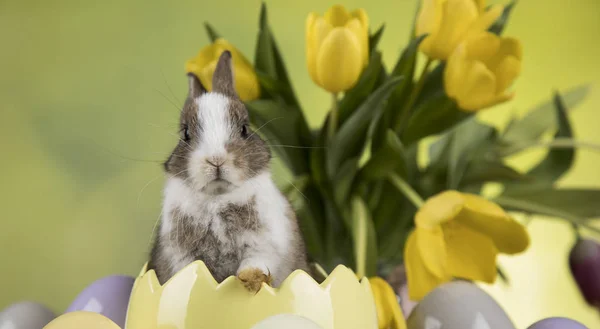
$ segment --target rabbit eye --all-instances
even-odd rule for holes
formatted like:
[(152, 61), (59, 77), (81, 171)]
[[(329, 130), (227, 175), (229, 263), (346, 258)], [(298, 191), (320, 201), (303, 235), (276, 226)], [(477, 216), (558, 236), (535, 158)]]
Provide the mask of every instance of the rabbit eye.
[(188, 126), (187, 125), (182, 127), (182, 136), (184, 141), (186, 142), (190, 141), (190, 138)]
[(247, 125), (242, 125), (241, 132), (242, 137), (247, 138), (248, 136), (248, 130)]

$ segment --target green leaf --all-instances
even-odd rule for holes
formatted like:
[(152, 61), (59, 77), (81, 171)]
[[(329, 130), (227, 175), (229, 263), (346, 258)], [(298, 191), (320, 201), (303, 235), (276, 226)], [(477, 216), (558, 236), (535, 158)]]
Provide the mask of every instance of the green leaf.
[[(404, 245), (409, 234), (414, 224), (414, 217), (416, 209), (404, 196), (392, 190), (388, 196), (395, 206), (391, 211), (386, 212), (387, 218), (378, 218), (378, 221), (384, 223), (377, 229), (378, 247), (379, 257), (387, 261), (395, 261), (403, 258)], [(381, 213), (376, 211), (376, 214)]]
[(255, 100), (250, 102), (246, 103), (250, 114), (251, 123), (268, 139), (269, 146), (276, 151), (284, 162), (292, 171), (297, 176), (304, 174), (308, 171), (308, 157), (307, 150), (301, 147), (300, 134), (301, 128), (298, 123), (301, 119), (299, 112), (285, 109), (285, 104), (271, 100)]
[(278, 89), (282, 94), (287, 103), (300, 110), (300, 105), (294, 93), (282, 56), (272, 32), (268, 24), (268, 15), (266, 5), (263, 1), (261, 7), (261, 11), (259, 21), (259, 32), (256, 49), (255, 64), (255, 70), (261, 72), (269, 77), (280, 86)]
[(437, 140), (430, 145), (428, 155), (429, 153), (429, 162), (428, 167), (438, 169), (447, 169), (452, 142), (453, 135), (452, 132), (447, 132), (441, 135)]
[(214, 42), (221, 37), (217, 31), (207, 22), (205, 22), (204, 25), (206, 31), (209, 38), (211, 42)]
[(600, 190), (596, 189), (573, 189), (569, 188), (561, 189), (537, 188), (536, 189), (521, 191), (505, 191), (501, 197), (508, 197), (525, 202), (532, 203), (561, 210), (582, 218), (595, 218), (600, 217)]
[(329, 177), (334, 177), (339, 165), (350, 158), (359, 155), (365, 147), (366, 137), (370, 121), (381, 113), (384, 104), (390, 95), (394, 87), (398, 85), (403, 78), (394, 78), (389, 80), (380, 87), (369, 96), (348, 119), (347, 121), (342, 124), (329, 146), (327, 161), (327, 171)]
[[(327, 129), (321, 129), (313, 132), (315, 141), (314, 146), (310, 151), (310, 167), (313, 178), (318, 186), (323, 187), (328, 180), (326, 169), (325, 159), (326, 143), (326, 135)], [(327, 118), (324, 123), (324, 127), (327, 127), (328, 121), (329, 119)]]
[(503, 195), (493, 199), (493, 201), (508, 211), (514, 211), (523, 212), (529, 214), (536, 214), (546, 216), (561, 218), (574, 224), (579, 225), (597, 233), (600, 233), (600, 229), (597, 228), (588, 224), (586, 219), (558, 208), (553, 205), (548, 206), (542, 203), (532, 202), (523, 199), (510, 197)]
[[(524, 188), (529, 189), (539, 187), (551, 187), (555, 181), (562, 177), (564, 173), (570, 169), (574, 161), (575, 155), (575, 148), (563, 148), (561, 149), (551, 149), (547, 154), (546, 158), (528, 172), (528, 176), (532, 177), (535, 180), (527, 185), (515, 183), (506, 184), (505, 188), (509, 190), (515, 188)], [(572, 131), (567, 114), (567, 110), (563, 101), (558, 92), (554, 97), (558, 126), (558, 130), (555, 135), (555, 138), (572, 138)]]
[(469, 164), (462, 180), (461, 185), (466, 186), (473, 184), (480, 184), (488, 182), (503, 182), (510, 181), (529, 182), (533, 179), (526, 174), (521, 173), (506, 165), (499, 160), (476, 159)]
[(499, 266), (497, 266), (497, 273), (500, 278), (505, 284), (509, 284), (510, 282), (510, 281), (504, 270)]
[(299, 144), (293, 144), (297, 146), (308, 146), (312, 144), (309, 128), (303, 112), (291, 85), (285, 65), (275, 39), (268, 25), (268, 20), (266, 4), (264, 2), (261, 7), (261, 12), (259, 22), (259, 31), (256, 48), (255, 63), (255, 68), (261, 84), (261, 88), (266, 91), (273, 99), (278, 101), (283, 99), (288, 106), (286, 108), (296, 113), (294, 116), (296, 120), (293, 128), (299, 129), (298, 137)]
[(267, 92), (272, 97), (276, 97), (280, 94), (284, 92), (284, 87), (273, 78), (267, 74), (260, 71), (256, 71), (257, 76), (262, 90)]
[(500, 35), (501, 35), (510, 17), (512, 11), (517, 2), (518, 1), (514, 0), (509, 5), (505, 6), (505, 7), (502, 14), (501, 15), (488, 30), (489, 31), (495, 34)]
[[(555, 101), (552, 99), (538, 105), (519, 120), (513, 120), (505, 130), (500, 139), (501, 144), (500, 152), (506, 156), (520, 151), (527, 147), (523, 144), (529, 145), (528, 141), (537, 141), (546, 131), (557, 128), (557, 117), (555, 114)], [(562, 99), (566, 109), (571, 110), (582, 102), (589, 93), (591, 88), (590, 85), (581, 85), (570, 89), (562, 94)]]
[(418, 50), (419, 45), (426, 36), (422, 36), (411, 41), (408, 46), (404, 49), (393, 70), (390, 75), (392, 77), (401, 76), (405, 78), (401, 82), (395, 89), (389, 99), (381, 119), (377, 124), (377, 128), (374, 135), (372, 143), (372, 149), (376, 150), (385, 143), (387, 129), (392, 127), (393, 124), (398, 120), (397, 116), (400, 115), (400, 112), (408, 98), (413, 84), (413, 78)]
[(458, 189), (463, 178), (463, 176), (470, 162), (473, 158), (480, 146), (492, 137), (495, 131), (494, 127), (480, 123), (473, 117), (454, 128), (453, 133), (453, 137), (449, 156), (448, 171), (448, 189)]
[(344, 206), (350, 193), (353, 182), (358, 170), (359, 157), (355, 157), (346, 161), (340, 168), (333, 180), (333, 184), (334, 195), (336, 202), (340, 205)]
[(419, 14), (421, 7), (421, 1), (416, 1), (417, 5), (416, 5), (414, 14), (413, 15), (413, 20), (411, 25), (411, 29), (409, 37), (410, 40), (414, 40), (416, 37), (416, 27)]
[(377, 274), (377, 245), (376, 236), (372, 220), (368, 209), (364, 201), (359, 197), (354, 197), (352, 200), (352, 230), (354, 245), (356, 264), (356, 272), (359, 277), (369, 277)]
[(380, 40), (385, 29), (385, 24), (382, 24), (377, 31), (373, 34), (369, 36), (369, 54), (373, 54)]
[(297, 213), (299, 221), (299, 225), (303, 236), (306, 242), (308, 253), (320, 262), (324, 262), (326, 258), (325, 251), (325, 236), (324, 234), (327, 220), (325, 217), (325, 212), (322, 197), (317, 187), (309, 183), (303, 191), (303, 193), (308, 200), (303, 200), (303, 206), (298, 209)]
[(301, 193), (302, 189), (303, 191), (309, 183), (310, 181), (310, 176), (306, 175), (302, 175), (294, 179), (294, 182), (289, 182), (289, 183), (286, 187), (282, 189), (282, 193), (289, 199), (292, 199), (293, 195), (297, 193)]
[(362, 74), (359, 80), (353, 88), (346, 92), (344, 96), (339, 103), (338, 108), (339, 119), (338, 124), (341, 125), (356, 111), (358, 106), (367, 99), (372, 92), (383, 68), (383, 65), (380, 52), (374, 52), (371, 57), (369, 64)]
[(402, 177), (407, 177), (406, 166), (406, 156), (404, 148), (401, 142), (395, 133), (389, 128), (386, 135), (387, 136), (385, 146), (383, 147), (373, 155), (361, 170), (359, 176), (361, 180), (373, 180), (385, 178), (392, 172), (396, 172)]
[(411, 118), (402, 136), (402, 140), (406, 146), (418, 141), (428, 136), (440, 133), (452, 127), (473, 115), (472, 113), (460, 111), (453, 100), (449, 99), (442, 90), (437, 94), (433, 95), (427, 100), (421, 103)]
[(275, 80), (279, 79), (278, 78), (277, 71), (275, 61), (275, 57), (273, 51), (273, 43), (272, 36), (267, 26), (259, 30), (259, 35), (257, 41), (255, 56), (255, 70), (261, 72)]

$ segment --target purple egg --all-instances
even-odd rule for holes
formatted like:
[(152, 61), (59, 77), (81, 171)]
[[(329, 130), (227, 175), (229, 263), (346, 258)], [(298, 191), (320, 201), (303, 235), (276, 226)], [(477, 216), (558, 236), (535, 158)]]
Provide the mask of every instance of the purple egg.
[(94, 282), (82, 291), (72, 303), (65, 313), (76, 311), (88, 311), (101, 314), (109, 318), (122, 328), (124, 327), (128, 304), (133, 285), (135, 281), (133, 277), (116, 275), (105, 277)]
[(531, 325), (528, 329), (589, 329), (581, 323), (567, 318), (557, 317), (550, 318), (544, 319), (535, 323)]
[(55, 314), (45, 306), (34, 302), (25, 301), (23, 302), (16, 303), (9, 306), (0, 312), (0, 328), (23, 329), (41, 329), (55, 318)]

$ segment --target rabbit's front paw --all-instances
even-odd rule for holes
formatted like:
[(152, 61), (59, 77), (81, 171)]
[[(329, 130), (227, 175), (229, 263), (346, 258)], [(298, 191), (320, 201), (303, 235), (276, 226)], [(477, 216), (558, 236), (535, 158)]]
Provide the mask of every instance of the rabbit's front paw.
[(272, 278), (270, 274), (265, 274), (261, 269), (255, 268), (248, 268), (241, 270), (238, 274), (238, 279), (244, 284), (245, 288), (251, 292), (255, 293), (259, 291), (263, 283), (271, 284)]

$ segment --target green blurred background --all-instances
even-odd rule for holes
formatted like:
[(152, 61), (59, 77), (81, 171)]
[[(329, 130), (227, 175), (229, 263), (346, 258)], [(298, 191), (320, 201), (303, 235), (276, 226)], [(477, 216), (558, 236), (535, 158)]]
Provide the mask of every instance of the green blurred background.
[[(176, 141), (177, 110), (185, 95), (184, 62), (208, 42), (202, 24), (206, 20), (252, 59), (260, 4), (259, 0), (181, 1), (130, 1), (110, 0), (97, 2), (73, 0), (35, 1), (1, 0), (0, 5), (0, 199), (2, 222), (0, 233), (0, 309), (22, 299), (41, 301), (60, 313), (88, 283), (109, 274), (137, 274), (145, 260), (151, 233), (159, 214), (163, 179), (160, 164)], [(580, 83), (596, 83), (600, 75), (600, 42), (600, 2), (596, 0), (529, 0), (518, 3), (506, 33), (521, 39), (525, 49), (523, 73), (516, 85), (517, 98), (512, 102), (485, 112), (483, 117), (503, 125), (510, 113), (520, 113), (550, 96), (553, 89), (564, 89)], [(500, 259), (511, 279), (511, 285), (485, 286), (507, 311), (520, 329), (545, 316), (571, 316), (591, 328), (600, 328), (600, 317), (584, 304), (567, 270), (567, 255), (574, 238), (565, 223), (542, 218), (529, 225), (533, 238), (532, 247), (522, 256)], [(304, 20), (309, 11), (324, 12), (334, 1), (267, 1), (272, 26), (311, 125), (320, 124), (330, 97), (312, 83), (304, 66)], [(386, 30), (380, 46), (390, 67), (407, 41), (416, 0), (341, 1), (349, 8), (364, 7), (369, 14), (373, 29), (385, 21)], [(590, 97), (572, 114), (577, 138), (600, 144), (600, 88), (594, 88)], [(581, 151), (572, 170), (560, 183), (565, 186), (600, 186), (599, 154)], [(544, 153), (537, 150), (514, 160), (524, 168)], [(287, 173), (275, 162), (275, 175), (283, 186)]]

